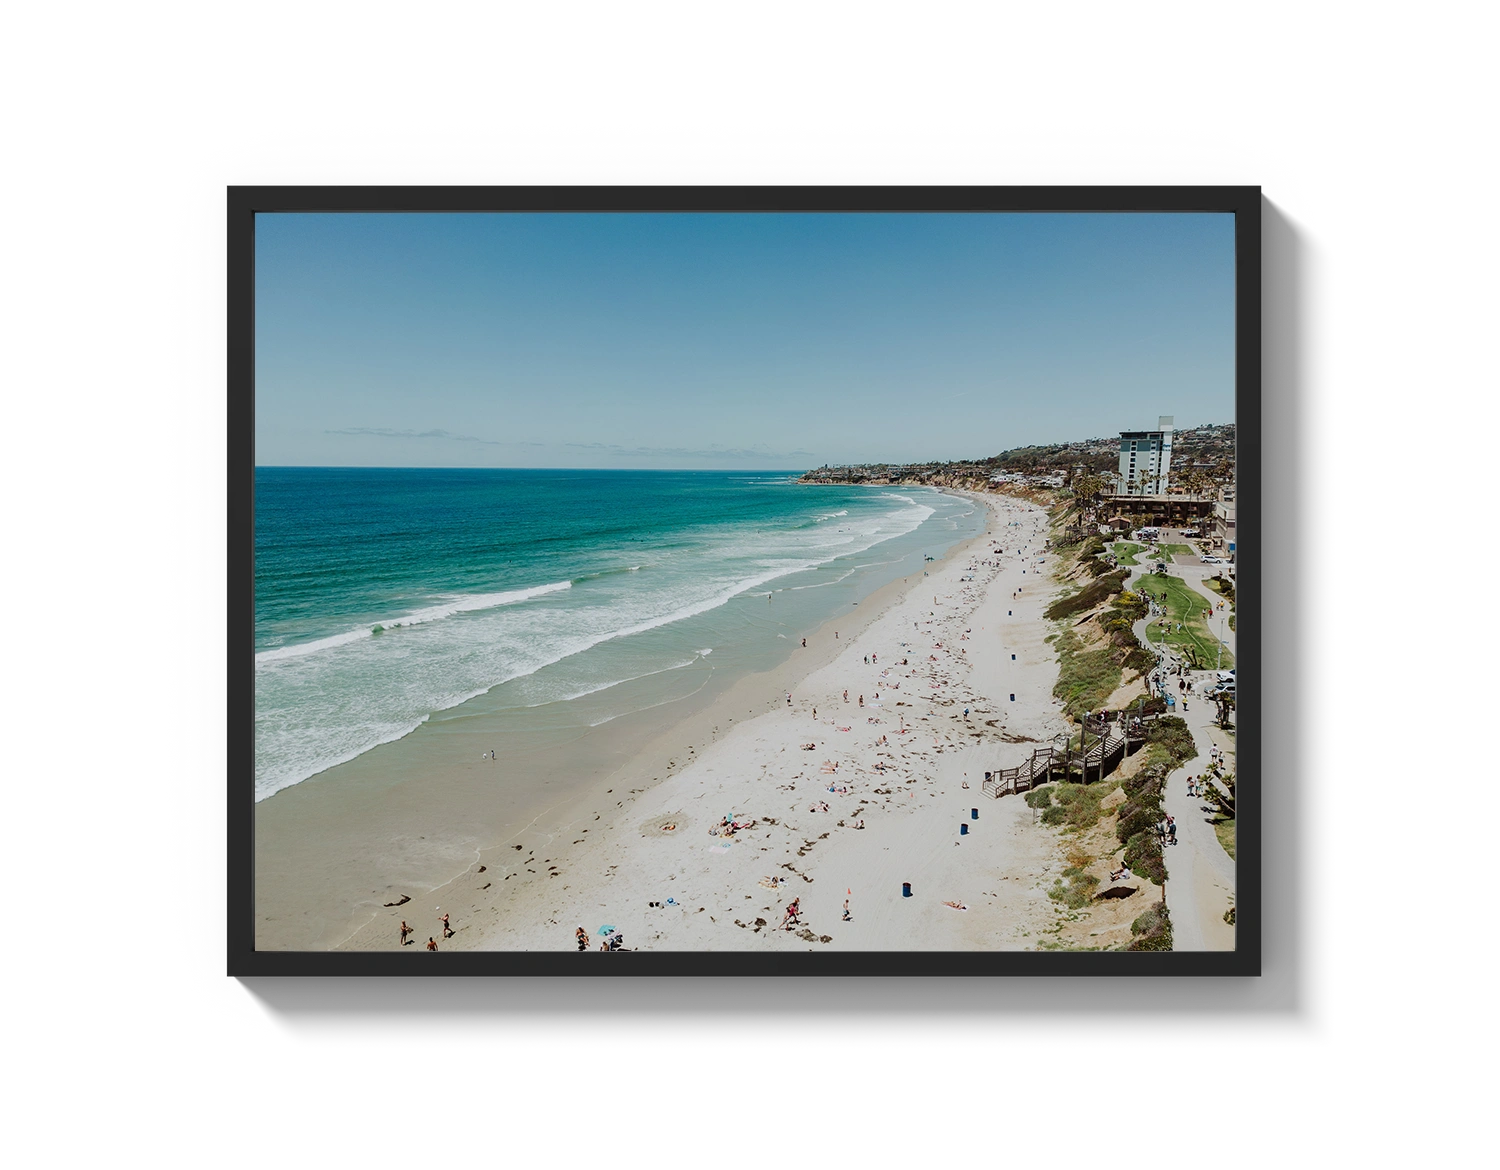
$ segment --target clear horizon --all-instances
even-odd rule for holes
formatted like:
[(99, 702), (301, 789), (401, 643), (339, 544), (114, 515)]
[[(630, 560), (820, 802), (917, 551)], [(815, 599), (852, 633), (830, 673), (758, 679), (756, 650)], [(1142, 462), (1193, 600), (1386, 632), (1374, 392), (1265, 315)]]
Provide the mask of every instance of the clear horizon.
[(256, 466), (572, 470), (806, 470), (828, 464), (945, 462), (988, 458), (1007, 448), (1104, 437), (1172, 414), (1179, 429), (1234, 420), (1234, 268), (1232, 215), (1204, 214), (689, 214), (264, 215), (257, 217)]

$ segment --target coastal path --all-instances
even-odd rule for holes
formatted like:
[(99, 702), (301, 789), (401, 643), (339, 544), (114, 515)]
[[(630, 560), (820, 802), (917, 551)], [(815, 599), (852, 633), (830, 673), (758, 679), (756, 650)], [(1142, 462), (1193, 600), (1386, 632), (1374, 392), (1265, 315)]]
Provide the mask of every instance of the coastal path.
[[(1178, 845), (1165, 847), (1164, 858), (1168, 874), (1167, 899), (1171, 912), (1175, 951), (1232, 950), (1235, 945), (1235, 929), (1223, 920), (1223, 914), (1235, 901), (1235, 863), (1219, 841), (1202, 799), (1188, 796), (1186, 777), (1203, 773), (1207, 769), (1209, 750), (1217, 745), (1234, 760), (1234, 735), (1215, 726), (1216, 705), (1200, 696), (1202, 689), (1213, 676), (1213, 671), (1193, 671), (1196, 692), (1187, 698), (1187, 711), (1183, 710), (1181, 692), (1173, 692), (1178, 701), (1173, 713), (1184, 719), (1192, 735), (1198, 754), (1168, 776), (1163, 794), (1163, 807), (1176, 823)], [(1211, 575), (1198, 566), (1173, 565), (1167, 571), (1215, 602), (1218, 596), (1201, 584), (1204, 577)], [(1145, 634), (1146, 623), (1153, 618), (1135, 622), (1133, 629), (1140, 643), (1164, 654), (1164, 664), (1169, 670), (1179, 657), (1169, 647), (1148, 643)], [(1128, 579), (1130, 588), (1151, 569), (1147, 565)], [(1234, 652), (1234, 633), (1224, 628), (1225, 647)], [(1214, 621), (1214, 634), (1225, 624)]]

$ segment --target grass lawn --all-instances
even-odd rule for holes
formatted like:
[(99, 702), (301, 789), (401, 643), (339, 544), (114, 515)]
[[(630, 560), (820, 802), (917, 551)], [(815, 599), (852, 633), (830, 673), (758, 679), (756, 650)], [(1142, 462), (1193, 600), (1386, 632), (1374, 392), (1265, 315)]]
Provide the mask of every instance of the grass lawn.
[(1217, 838), (1231, 859), (1235, 859), (1235, 823), (1234, 819), (1216, 821), (1213, 826)]
[(1140, 564), (1135, 554), (1144, 551), (1145, 545), (1129, 542), (1118, 542), (1112, 545), (1112, 550), (1121, 566), (1136, 566)]
[[(1139, 581), (1138, 590), (1148, 595), (1164, 608), (1171, 625), (1165, 639), (1166, 645), (1193, 652), (1201, 668), (1213, 667), (1218, 661), (1218, 641), (1201, 614), (1213, 604), (1206, 596), (1191, 588), (1181, 578), (1148, 574)], [(1148, 638), (1154, 643), (1162, 641), (1162, 627), (1154, 617), (1147, 627)], [(1227, 647), (1223, 650), (1222, 669), (1230, 669), (1234, 664), (1233, 656)], [(1175, 629), (1178, 622), (1184, 623), (1184, 630)]]
[(1183, 555), (1184, 556), (1192, 556), (1196, 555), (1191, 547), (1185, 544), (1165, 544), (1161, 546), (1162, 550), (1166, 555), (1171, 556)]

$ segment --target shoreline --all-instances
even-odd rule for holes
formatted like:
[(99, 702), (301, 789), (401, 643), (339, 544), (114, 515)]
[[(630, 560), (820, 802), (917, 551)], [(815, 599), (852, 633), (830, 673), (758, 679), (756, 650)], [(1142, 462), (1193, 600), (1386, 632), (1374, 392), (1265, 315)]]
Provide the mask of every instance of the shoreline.
[[(300, 784), (290, 786), (255, 804), (257, 875), (257, 896), (257, 946), (277, 950), (316, 950), (387, 945), (379, 924), (397, 902), (409, 907), (459, 884), (497, 851), (519, 842), (543, 845), (586, 814), (592, 818), (629, 788), (643, 789), (669, 777), (738, 722), (770, 709), (766, 696), (780, 694), (837, 652), (837, 643), (818, 632), (837, 629), (848, 639), (915, 582), (899, 577), (887, 582), (808, 633), (808, 649), (794, 649), (779, 664), (716, 684), (712, 672), (694, 692), (667, 700), (665, 718), (653, 719), (650, 708), (563, 736), (538, 736), (536, 745), (507, 752), (501, 767), (479, 757), (493, 738), (488, 714), (440, 726), (436, 721)], [(927, 568), (946, 563), (979, 538), (960, 538)], [(555, 761), (559, 749), (566, 753), (567, 764)]]
[[(664, 730), (620, 767), (548, 810), (549, 825), (532, 824), (477, 854), (460, 875), (399, 907), (381, 908), (341, 945), (356, 949), (394, 949), (400, 921), (417, 922), (418, 943), (440, 913), (450, 913), (456, 934), (439, 946), (463, 949), (576, 949), (572, 931), (586, 922), (591, 938), (601, 923), (618, 925), (634, 945), (681, 949), (827, 945), (872, 949), (964, 949), (1024, 946), (1049, 917), (1042, 879), (1054, 866), (1052, 835), (1035, 833), (1024, 801), (993, 801), (979, 794), (984, 769), (1011, 764), (1063, 726), (1050, 690), (1057, 669), (1039, 613), (1056, 587), (1045, 574), (1024, 575), (1046, 537), (1045, 511), (1022, 499), (963, 492), (989, 511), (985, 530), (928, 565), (929, 577), (892, 581), (863, 600), (861, 614), (838, 616), (809, 635), (808, 654), (795, 653), (778, 668), (741, 678), (705, 708)], [(792, 865), (806, 890), (829, 865), (865, 891), (901, 888), (881, 867), (890, 850), (925, 891), (911, 906), (925, 906), (946, 885), (978, 913), (943, 911), (951, 920), (933, 923), (925, 911), (915, 932), (892, 919), (890, 904), (860, 915), (861, 927), (807, 938), (725, 919), (745, 899), (765, 918), (777, 896), (756, 888), (769, 874), (773, 836), (779, 866)], [(700, 869), (735, 849), (705, 835), (718, 816), (762, 816), (763, 843), (736, 856), (762, 873), (737, 875), (731, 897)], [(829, 755), (838, 755), (871, 832), (858, 832), (850, 819), (797, 811), (799, 802), (823, 787), (808, 771)], [(879, 664), (867, 680), (870, 707), (844, 706), (832, 684), (853, 669), (869, 675), (868, 648), (891, 663), (908, 620), (919, 627), (907, 640), (904, 690), (883, 692)], [(861, 771), (857, 756), (869, 757), (875, 718), (887, 739), (899, 724), (927, 725), (889, 749), (891, 774)], [(668, 923), (674, 912), (649, 905), (697, 888), (691, 923)], [(984, 823), (953, 842), (960, 815), (954, 800), (979, 806)], [(1002, 518), (1024, 516), (1031, 553), (1018, 555)], [(1004, 591), (1034, 583), (1037, 591), (1013, 602)], [(937, 638), (930, 661), (913, 655), (928, 638)], [(805, 740), (819, 742), (815, 755), (792, 754)]]

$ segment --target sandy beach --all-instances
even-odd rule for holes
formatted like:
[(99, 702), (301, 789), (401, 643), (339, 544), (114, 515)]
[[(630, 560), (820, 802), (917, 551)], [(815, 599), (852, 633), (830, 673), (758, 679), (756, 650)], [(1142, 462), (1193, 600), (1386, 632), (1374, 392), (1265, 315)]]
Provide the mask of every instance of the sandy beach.
[[(894, 582), (866, 600), (856, 620), (838, 619), (808, 635), (807, 646), (777, 671), (749, 676), (536, 824), (477, 854), (458, 879), (395, 907), (380, 907), (342, 946), (393, 950), (403, 919), (415, 929), (416, 945), (438, 935), (440, 948), (574, 950), (580, 926), (596, 951), (602, 927), (616, 928), (629, 948), (691, 950), (843, 948), (857, 950), (1025, 949), (1052, 917), (1045, 889), (1059, 865), (1055, 835), (1034, 830), (1031, 810), (1018, 798), (991, 800), (979, 792), (985, 770), (1014, 765), (1065, 727), (1051, 693), (1057, 670), (1041, 613), (1055, 585), (1040, 562), (1047, 530), (1044, 510), (1021, 499), (975, 496), (993, 511), (987, 532), (910, 580)], [(779, 929), (794, 898), (801, 912), (793, 930)], [(439, 916), (449, 914), (453, 937), (440, 938)]]

